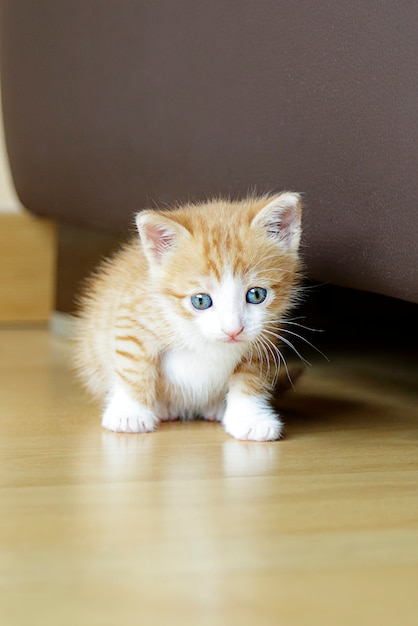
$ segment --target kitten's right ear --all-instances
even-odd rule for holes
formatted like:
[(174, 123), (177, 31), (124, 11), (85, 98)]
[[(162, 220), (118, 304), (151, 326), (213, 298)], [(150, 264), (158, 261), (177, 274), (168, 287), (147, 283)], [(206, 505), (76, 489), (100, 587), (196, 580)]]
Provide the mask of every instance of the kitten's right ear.
[(274, 197), (267, 203), (255, 217), (252, 223), (256, 226), (262, 226), (266, 231), (270, 238), (276, 242), (281, 247), (288, 252), (296, 253), (298, 249), (301, 235), (301, 216), (302, 204), (300, 194), (288, 192), (284, 192)]
[(150, 262), (155, 261), (160, 264), (167, 253), (177, 246), (181, 238), (188, 234), (188, 231), (182, 226), (169, 218), (154, 211), (142, 211), (136, 215), (136, 225), (146, 254)]

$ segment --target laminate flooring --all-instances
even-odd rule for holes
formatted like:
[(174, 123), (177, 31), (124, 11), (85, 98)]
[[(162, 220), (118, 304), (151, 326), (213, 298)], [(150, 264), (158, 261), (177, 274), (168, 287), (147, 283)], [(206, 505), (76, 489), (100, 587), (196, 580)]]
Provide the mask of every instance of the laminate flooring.
[(418, 622), (418, 445), (417, 368), (414, 354), (385, 351), (331, 350), (330, 363), (319, 359), (278, 402), (287, 425), (285, 439), (272, 443), (244, 443), (229, 438), (219, 424), (203, 422), (162, 424), (157, 432), (144, 435), (113, 434), (100, 428), (99, 407), (87, 398), (69, 368), (70, 343), (41, 328), (29, 329), (0, 329), (0, 626), (164, 626), (383, 625), (416, 626)]

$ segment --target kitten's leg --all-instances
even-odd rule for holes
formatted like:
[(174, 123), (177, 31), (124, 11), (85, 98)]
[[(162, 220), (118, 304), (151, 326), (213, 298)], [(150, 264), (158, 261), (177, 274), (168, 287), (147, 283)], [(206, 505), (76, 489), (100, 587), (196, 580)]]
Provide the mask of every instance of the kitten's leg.
[(171, 408), (170, 406), (165, 403), (159, 402), (157, 406), (157, 414), (160, 421), (165, 422), (173, 422), (178, 420), (180, 418), (176, 414)]
[(102, 419), (102, 424), (106, 429), (118, 432), (138, 433), (154, 431), (159, 420), (155, 413), (156, 407), (155, 389), (156, 373), (155, 365), (143, 347), (140, 341), (132, 335), (121, 335), (116, 338), (115, 363), (115, 378), (109, 393)]
[(266, 441), (278, 440), (281, 435), (283, 424), (271, 406), (268, 392), (260, 384), (258, 392), (253, 384), (248, 384), (244, 377), (234, 377), (229, 389), (225, 414), (223, 418), (223, 424), (227, 433), (240, 440)]
[(206, 420), (216, 422), (214, 421), (221, 422), (225, 412), (225, 402), (223, 398), (222, 400), (218, 402), (211, 405), (202, 411), (201, 417)]
[(117, 432), (138, 433), (150, 432), (154, 430), (158, 424), (158, 420), (153, 411), (133, 398), (122, 384), (116, 383), (109, 395), (102, 419), (102, 423), (103, 427), (109, 430)]

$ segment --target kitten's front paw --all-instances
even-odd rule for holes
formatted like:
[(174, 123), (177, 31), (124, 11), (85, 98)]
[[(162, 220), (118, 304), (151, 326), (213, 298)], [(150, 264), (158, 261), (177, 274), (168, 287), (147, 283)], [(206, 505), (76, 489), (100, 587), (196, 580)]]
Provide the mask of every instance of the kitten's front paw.
[(142, 433), (151, 432), (155, 430), (158, 421), (152, 414), (146, 415), (143, 414), (131, 415), (122, 414), (124, 415), (115, 414), (106, 410), (103, 415), (102, 422), (102, 426), (108, 430), (123, 433)]
[(224, 427), (227, 433), (240, 440), (264, 441), (271, 441), (279, 439), (281, 435), (283, 425), (279, 418), (270, 407), (266, 398), (260, 397), (247, 396), (243, 394), (236, 393), (228, 398), (228, 402), (226, 411), (223, 420)]
[(108, 430), (124, 433), (142, 433), (154, 431), (159, 421), (154, 413), (136, 401), (127, 396), (125, 392), (120, 390), (112, 395), (102, 417), (102, 426)]

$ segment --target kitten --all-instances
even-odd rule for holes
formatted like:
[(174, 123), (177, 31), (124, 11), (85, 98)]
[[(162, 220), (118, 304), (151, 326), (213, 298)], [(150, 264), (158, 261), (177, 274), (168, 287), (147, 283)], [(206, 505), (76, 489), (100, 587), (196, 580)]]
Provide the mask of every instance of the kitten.
[(238, 439), (262, 441), (275, 440), (281, 436), (282, 424), (270, 405), (270, 395), (275, 383), (282, 356), (277, 346), (281, 321), (292, 303), (299, 279), (299, 248), (301, 211), (300, 195), (293, 193), (284, 193), (275, 196), (253, 197), (237, 202), (218, 200), (204, 204), (180, 206), (172, 210), (138, 212), (136, 222), (139, 234), (111, 260), (106, 261), (90, 281), (82, 299), (77, 340), (77, 360), (80, 373), (91, 392), (105, 401), (102, 423), (105, 428), (119, 432), (140, 433), (154, 431), (160, 421), (198, 417), (222, 422), (226, 432)]

